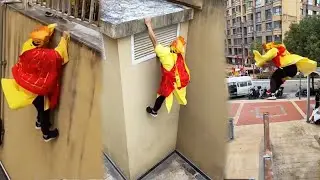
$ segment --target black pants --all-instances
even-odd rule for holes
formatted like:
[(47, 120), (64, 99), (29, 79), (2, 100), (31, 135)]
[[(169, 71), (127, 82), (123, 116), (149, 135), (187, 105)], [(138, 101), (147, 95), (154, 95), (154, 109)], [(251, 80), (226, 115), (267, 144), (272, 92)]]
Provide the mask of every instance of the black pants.
[(41, 130), (44, 135), (48, 135), (50, 130), (51, 123), (50, 122), (50, 109), (46, 110), (44, 110), (44, 96), (37, 96), (37, 97), (33, 102), (33, 104), (37, 110), (37, 120), (41, 125)]
[(166, 97), (164, 96), (160, 96), (156, 99), (153, 109), (153, 111), (157, 112), (161, 107)]
[(281, 69), (282, 68), (278, 68), (272, 75), (270, 81), (270, 91), (271, 93), (275, 93), (280, 87), (283, 83), (283, 78), (288, 77), (294, 77), (297, 73), (298, 72), (297, 67), (294, 63), (293, 65), (288, 66)]

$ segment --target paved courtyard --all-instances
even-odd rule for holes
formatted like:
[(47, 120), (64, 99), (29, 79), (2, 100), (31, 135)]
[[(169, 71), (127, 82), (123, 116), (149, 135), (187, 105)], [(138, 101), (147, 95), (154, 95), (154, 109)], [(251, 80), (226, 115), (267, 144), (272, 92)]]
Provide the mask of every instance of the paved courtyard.
[[(274, 101), (262, 100), (256, 100), (252, 101), (244, 100), (230, 102), (229, 109), (229, 116), (234, 118), (235, 128), (235, 139), (228, 143), (228, 152), (225, 173), (227, 179), (246, 179), (250, 178), (261, 179), (260, 175), (261, 169), (261, 159), (263, 144), (263, 125), (262, 116), (263, 112), (269, 112), (270, 116), (270, 131), (271, 141), (273, 148), (273, 160), (274, 166), (273, 170), (275, 178), (280, 180), (313, 179), (320, 179), (320, 146), (314, 136), (320, 134), (320, 127), (315, 125), (311, 124), (305, 122), (306, 113), (307, 109), (306, 100), (290, 99), (292, 100), (278, 100)], [(313, 100), (310, 105), (313, 106), (314, 102)]]

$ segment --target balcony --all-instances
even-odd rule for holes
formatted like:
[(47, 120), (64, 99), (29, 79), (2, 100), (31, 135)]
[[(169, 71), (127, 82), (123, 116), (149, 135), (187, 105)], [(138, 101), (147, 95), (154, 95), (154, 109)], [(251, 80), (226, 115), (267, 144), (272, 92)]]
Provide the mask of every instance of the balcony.
[(273, 21), (281, 21), (282, 20), (282, 16), (280, 15), (273, 15), (272, 18)]
[(273, 7), (282, 6), (282, 1), (280, 0), (274, 0), (273, 3)]
[(281, 28), (277, 28), (273, 30), (273, 35), (282, 35), (282, 29)]
[(232, 6), (236, 6), (240, 5), (240, 0), (235, 0), (233, 4), (232, 5)]
[(236, 17), (240, 17), (239, 16), (241, 17), (241, 11), (237, 11), (235, 14)]
[(246, 10), (246, 14), (254, 13), (253, 12), (253, 8), (252, 7), (248, 7)]

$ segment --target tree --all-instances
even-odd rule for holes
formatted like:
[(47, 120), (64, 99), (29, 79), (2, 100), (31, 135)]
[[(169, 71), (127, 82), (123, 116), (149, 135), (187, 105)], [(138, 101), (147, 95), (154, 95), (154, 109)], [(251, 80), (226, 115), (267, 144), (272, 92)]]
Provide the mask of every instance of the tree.
[(251, 57), (253, 54), (253, 50), (257, 50), (258, 51), (262, 54), (263, 50), (262, 46), (262, 42), (257, 40), (256, 40), (252, 42), (250, 46), (250, 53)]
[(320, 16), (316, 15), (318, 16), (310, 16), (305, 18), (301, 20), (299, 24), (295, 23), (291, 24), (288, 31), (285, 34), (284, 43), (287, 48), (287, 50), (291, 53), (297, 54), (308, 58), (320, 62)]

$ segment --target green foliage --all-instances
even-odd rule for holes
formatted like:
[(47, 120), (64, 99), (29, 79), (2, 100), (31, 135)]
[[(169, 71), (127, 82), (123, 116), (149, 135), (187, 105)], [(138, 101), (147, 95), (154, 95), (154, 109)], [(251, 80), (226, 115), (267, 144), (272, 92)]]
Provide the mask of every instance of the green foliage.
[(305, 18), (301, 20), (299, 24), (294, 23), (290, 25), (289, 31), (285, 33), (284, 43), (290, 53), (292, 53), (300, 55), (316, 61), (320, 63), (320, 16), (316, 15), (318, 16), (310, 16)]
[(260, 41), (255, 40), (257, 41), (253, 41), (250, 46), (250, 50), (251, 56), (253, 54), (253, 50), (256, 50), (260, 52), (261, 55), (263, 51), (262, 42)]

